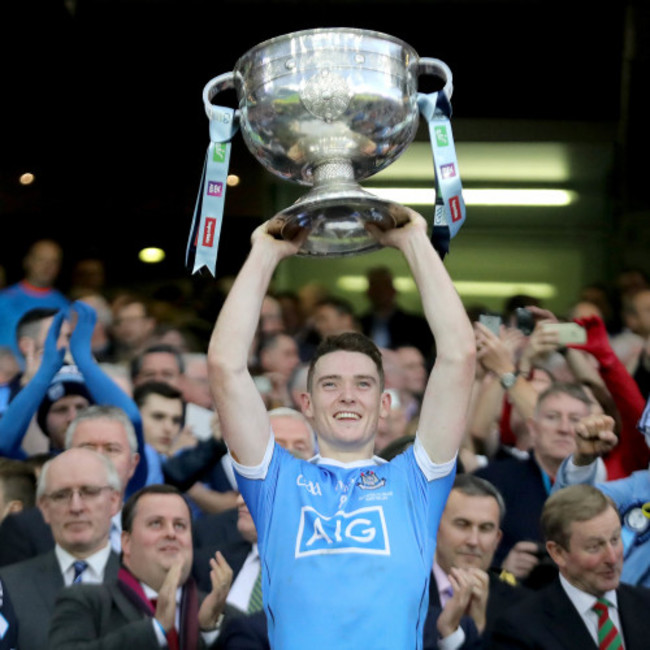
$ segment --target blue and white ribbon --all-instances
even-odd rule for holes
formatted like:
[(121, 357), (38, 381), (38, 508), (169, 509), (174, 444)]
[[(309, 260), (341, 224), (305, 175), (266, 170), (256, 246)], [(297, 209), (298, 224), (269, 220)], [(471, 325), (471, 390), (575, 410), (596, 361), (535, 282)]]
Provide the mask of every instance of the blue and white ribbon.
[(238, 120), (234, 109), (218, 106), (212, 106), (210, 117), (210, 144), (207, 151), (186, 254), (186, 265), (191, 268), (193, 274), (205, 267), (215, 276), (217, 255), (223, 217), (232, 138), (238, 129)]
[(435, 171), (436, 200), (432, 238), (434, 245), (442, 258), (449, 251), (449, 240), (455, 236), (465, 221), (466, 215), (465, 204), (462, 193), (462, 186), (450, 120), (451, 114), (451, 104), (446, 93), (442, 91), (428, 94), (418, 92), (418, 106), (422, 115), (428, 121)]

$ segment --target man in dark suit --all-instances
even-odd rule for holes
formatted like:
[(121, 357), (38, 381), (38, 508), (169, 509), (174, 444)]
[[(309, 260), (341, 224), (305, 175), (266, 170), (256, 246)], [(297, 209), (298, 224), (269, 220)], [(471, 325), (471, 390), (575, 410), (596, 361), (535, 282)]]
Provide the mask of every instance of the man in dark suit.
[(527, 420), (531, 441), (531, 448), (528, 458), (524, 459), (513, 456), (505, 459), (493, 460), (486, 466), (477, 470), (475, 474), (493, 484), (502, 495), (506, 506), (506, 513), (501, 525), (503, 535), (495, 556), (495, 563), (512, 573), (527, 586), (538, 588), (546, 584), (555, 577), (555, 568), (543, 552), (543, 537), (539, 522), (542, 509), (562, 461), (576, 449), (575, 428), (581, 419), (589, 415), (592, 404), (580, 384), (555, 382), (538, 396), (533, 417)]
[(112, 649), (135, 648), (139, 650), (157, 649), (166, 645), (172, 650), (191, 650), (213, 646), (217, 638), (226, 596), (232, 580), (232, 571), (219, 553), (211, 561), (211, 592), (201, 601), (190, 572), (193, 554), (190, 509), (182, 494), (173, 486), (157, 484), (143, 488), (129, 498), (122, 511), (122, 564), (117, 579), (100, 585), (77, 585), (63, 591), (58, 598), (50, 627), (49, 646), (50, 650), (67, 650), (71, 647)]
[(0, 650), (14, 650), (17, 646), (17, 622), (13, 606), (8, 594), (4, 590), (3, 584), (0, 579)]
[[(114, 406), (93, 405), (87, 408), (72, 421), (66, 433), (65, 442), (65, 449), (80, 448), (93, 450), (110, 459), (117, 472), (120, 483), (120, 498), (123, 499), (124, 489), (135, 472), (140, 459), (137, 440), (133, 425), (122, 409)], [(54, 540), (51, 529), (43, 519), (40, 508), (29, 508), (5, 518), (0, 527), (0, 566), (6, 566), (29, 558), (54, 548)], [(121, 530), (119, 516), (115, 516), (111, 526), (110, 541), (117, 553), (120, 549), (120, 534)]]
[(577, 485), (557, 491), (546, 502), (541, 519), (547, 549), (559, 571), (558, 579), (522, 602), (509, 608), (496, 623), (492, 647), (498, 650), (507, 649), (564, 650), (601, 648), (639, 650), (647, 648), (650, 637), (650, 590), (620, 583), (623, 560), (623, 547), (619, 514), (613, 501), (593, 486)]
[(4, 568), (0, 572), (0, 577), (11, 598), (18, 622), (18, 646), (25, 650), (37, 650), (47, 647), (47, 628), (57, 595), (66, 585), (82, 582), (98, 582), (117, 575), (119, 560), (109, 542), (111, 519), (119, 510), (121, 489), (119, 477), (111, 462), (96, 452), (84, 449), (72, 449), (62, 453), (46, 463), (42, 469), (37, 490), (38, 503), (46, 522), (50, 525), (55, 541), (54, 550)]
[(367, 272), (368, 287), (367, 296), (371, 304), (371, 310), (367, 313), (362, 315), (359, 320), (363, 333), (370, 337), (379, 348), (397, 349), (398, 347), (411, 345), (417, 347), (429, 363), (433, 360), (434, 352), (434, 341), (430, 330), (424, 317), (401, 310), (396, 303), (397, 292), (394, 285), (391, 271), (386, 267), (374, 267)]
[(466, 613), (473, 619), (487, 646), (494, 628), (495, 619), (511, 605), (520, 600), (527, 592), (523, 587), (515, 586), (512, 577), (490, 570), (495, 552), (501, 538), (500, 523), (505, 513), (505, 506), (501, 494), (490, 483), (471, 474), (458, 474), (445, 506), (438, 531), (436, 552), (429, 594), (430, 607), (425, 626), (425, 637), (432, 635), (440, 608), (445, 606), (454, 594), (453, 584), (457, 570), (470, 571), (483, 576), (483, 581), (479, 583), (486, 586), (485, 593), (471, 599)]

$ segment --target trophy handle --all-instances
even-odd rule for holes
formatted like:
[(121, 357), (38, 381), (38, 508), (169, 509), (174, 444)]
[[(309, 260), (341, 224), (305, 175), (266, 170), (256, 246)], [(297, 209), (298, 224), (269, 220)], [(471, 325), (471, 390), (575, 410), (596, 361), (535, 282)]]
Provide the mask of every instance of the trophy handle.
[(422, 74), (431, 74), (444, 80), (445, 84), (443, 91), (450, 101), (453, 93), (453, 76), (449, 66), (439, 59), (423, 57), (419, 59), (418, 66), (418, 76)]
[(217, 94), (225, 90), (234, 88), (234, 75), (232, 71), (218, 76), (209, 81), (204, 87), (202, 95), (206, 114), (209, 119), (212, 119), (212, 108), (213, 110), (212, 100)]

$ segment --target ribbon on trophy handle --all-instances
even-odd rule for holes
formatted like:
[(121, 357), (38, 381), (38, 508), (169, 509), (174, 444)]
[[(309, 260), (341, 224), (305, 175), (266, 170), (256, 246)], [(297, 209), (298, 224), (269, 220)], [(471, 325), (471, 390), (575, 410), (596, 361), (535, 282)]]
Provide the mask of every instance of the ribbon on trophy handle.
[(193, 274), (205, 267), (215, 276), (217, 255), (222, 225), (231, 149), (231, 141), (239, 127), (238, 115), (235, 109), (213, 105), (209, 101), (213, 95), (230, 85), (232, 74), (228, 73), (208, 83), (211, 94), (206, 105), (206, 112), (209, 118), (210, 143), (206, 155), (186, 253), (186, 265), (192, 268)]
[(451, 73), (448, 67), (439, 60), (422, 58), (420, 62), (426, 71), (443, 72), (447, 80), (444, 90), (428, 94), (418, 93), (418, 106), (422, 115), (428, 123), (435, 170), (435, 179), (436, 199), (431, 240), (442, 259), (449, 251), (450, 240), (456, 235), (466, 218), (466, 211), (450, 119), (451, 115), (451, 106), (450, 99), (453, 89), (451, 82)]

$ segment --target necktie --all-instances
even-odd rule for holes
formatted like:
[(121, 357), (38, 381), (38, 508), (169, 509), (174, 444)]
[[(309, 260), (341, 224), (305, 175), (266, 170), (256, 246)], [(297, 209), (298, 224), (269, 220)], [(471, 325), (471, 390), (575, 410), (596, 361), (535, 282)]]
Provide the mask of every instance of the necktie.
[[(166, 632), (166, 637), (169, 650), (178, 650), (180, 649), (178, 633), (175, 626)], [(150, 601), (153, 607), (154, 613), (154, 617), (157, 604), (157, 598), (152, 598)]]
[(606, 599), (599, 598), (593, 606), (593, 610), (598, 614), (598, 634), (599, 650), (623, 650), (623, 645), (621, 636), (618, 630), (609, 616), (608, 609), (611, 605)]
[(249, 601), (248, 608), (248, 614), (254, 613), (262, 609), (263, 605), (262, 589), (261, 580), (262, 574), (260, 569), (257, 578), (254, 584)]
[(73, 584), (77, 584), (82, 582), (82, 575), (84, 571), (88, 568), (88, 563), (82, 560), (78, 560), (73, 563), (74, 571)]

